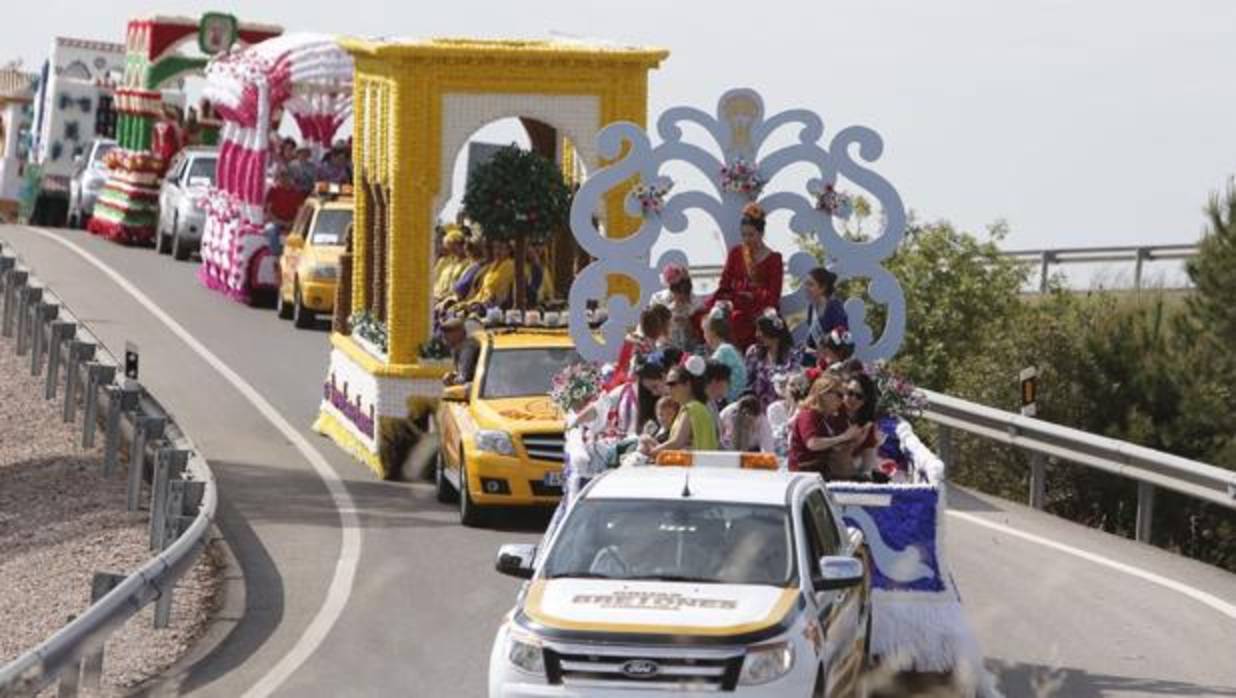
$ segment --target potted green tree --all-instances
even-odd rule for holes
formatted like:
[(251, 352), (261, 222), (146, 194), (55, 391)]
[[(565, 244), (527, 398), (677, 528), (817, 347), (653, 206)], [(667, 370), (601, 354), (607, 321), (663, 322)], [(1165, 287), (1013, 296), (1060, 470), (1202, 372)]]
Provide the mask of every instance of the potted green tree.
[(490, 161), (477, 167), (468, 180), (463, 203), (469, 217), (479, 225), (486, 238), (510, 242), (514, 249), (515, 278), (514, 301), (516, 309), (525, 310), (527, 306), (527, 290), (525, 261), (528, 243), (544, 241), (553, 231), (565, 226), (570, 209), (571, 193), (559, 169), (549, 160), (539, 154), (521, 149), (513, 144), (496, 152)]

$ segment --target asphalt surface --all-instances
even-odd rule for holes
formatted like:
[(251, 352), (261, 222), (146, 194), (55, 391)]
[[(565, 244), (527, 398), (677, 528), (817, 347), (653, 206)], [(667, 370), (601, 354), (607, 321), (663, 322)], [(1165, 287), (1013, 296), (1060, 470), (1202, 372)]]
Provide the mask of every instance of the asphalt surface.
[[(296, 330), (269, 310), (246, 308), (202, 287), (195, 278), (196, 263), (178, 263), (149, 249), (120, 247), (79, 231), (55, 231), (116, 269), (252, 385), (313, 444), (343, 480), (356, 505), (363, 543), (357, 575), (342, 615), (307, 661), (275, 693), (281, 696), (482, 696), (485, 692), (488, 652), (493, 633), (512, 601), (517, 583), (492, 572), (493, 556), (501, 542), (534, 542), (548, 517), (517, 513), (506, 516), (499, 531), (460, 527), (454, 508), (436, 503), (430, 485), (383, 482), (310, 429), (317, 412), (329, 348), (326, 329)], [(246, 614), (224, 641), (189, 672), (179, 691), (200, 696), (239, 696), (256, 683), (296, 644), (323, 603), (340, 549), (340, 515), (323, 483), (298, 451), (230, 385), (120, 287), (63, 246), (20, 227), (0, 226), (0, 239), (16, 248), (27, 265), (119, 356), (127, 340), (138, 343), (142, 378), (200, 446), (220, 480), (221, 526), (246, 574)], [(998, 683), (1008, 696), (1236, 696), (1236, 621), (1180, 592), (957, 516), (947, 517), (946, 547), (957, 585)], [(1135, 543), (1079, 527), (1026, 508), (952, 488), (949, 505), (959, 513), (1059, 542), (1183, 584), (1236, 605), (1236, 576)]]

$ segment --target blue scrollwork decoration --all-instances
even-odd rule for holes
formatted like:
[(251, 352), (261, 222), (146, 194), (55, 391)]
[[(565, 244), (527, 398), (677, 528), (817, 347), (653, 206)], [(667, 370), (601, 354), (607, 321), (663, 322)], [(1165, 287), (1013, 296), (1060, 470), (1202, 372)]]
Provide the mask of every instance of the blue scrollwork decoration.
[[(740, 88), (723, 93), (713, 115), (688, 105), (664, 111), (655, 128), (661, 142), (654, 147), (648, 132), (630, 122), (608, 124), (597, 136), (598, 155), (612, 162), (589, 176), (575, 196), (570, 217), (572, 233), (583, 249), (596, 259), (575, 278), (569, 294), (571, 332), (581, 356), (592, 361), (613, 361), (618, 355), (624, 335), (659, 287), (659, 270), (670, 263), (689, 263), (687, 252), (678, 245), (652, 260), (652, 251), (665, 233), (675, 237), (688, 230), (688, 211), (698, 211), (716, 223), (728, 248), (739, 244), (741, 211), (751, 197), (722, 185), (723, 171), (740, 161), (755, 166), (759, 181), (770, 182), (785, 169), (805, 164), (815, 173), (794, 191), (766, 191), (758, 200), (767, 213), (789, 211), (789, 228), (796, 235), (816, 239), (825, 252), (826, 264), (842, 279), (867, 279), (867, 297), (884, 308), (884, 325), (878, 334), (868, 326), (869, 313), (864, 298), (849, 298), (845, 303), (858, 358), (869, 360), (892, 358), (905, 336), (905, 299), (898, 280), (882, 265), (902, 242), (907, 222), (903, 202), (893, 186), (870, 167), (883, 153), (883, 141), (875, 131), (859, 126), (844, 127), (824, 146), (825, 125), (819, 115), (804, 109), (787, 110), (765, 118), (764, 101), (755, 90)], [(669, 181), (662, 169), (671, 162), (696, 168), (711, 185), (695, 189), (675, 188), (665, 201), (659, 215), (644, 216), (639, 229), (625, 237), (608, 237), (599, 222), (603, 218), (605, 196), (635, 179), (646, 184)], [(835, 184), (840, 176), (869, 193), (882, 211), (881, 229), (861, 240), (847, 238), (835, 228), (832, 214), (816, 209), (812, 193)], [(783, 255), (791, 278), (799, 279), (820, 262), (802, 250)], [(802, 319), (808, 300), (800, 287), (782, 296), (781, 311), (789, 319)], [(610, 277), (625, 277), (639, 288), (635, 305), (623, 295), (608, 296)], [(608, 320), (597, 331), (590, 327), (585, 309), (589, 301), (607, 302)], [(703, 129), (714, 141), (714, 149), (684, 139), (684, 124)], [(764, 153), (769, 137), (785, 128), (797, 129), (790, 143)], [(629, 195), (622, 200), (625, 213), (640, 216), (640, 201)], [(794, 334), (801, 339), (807, 330), (800, 321)]]

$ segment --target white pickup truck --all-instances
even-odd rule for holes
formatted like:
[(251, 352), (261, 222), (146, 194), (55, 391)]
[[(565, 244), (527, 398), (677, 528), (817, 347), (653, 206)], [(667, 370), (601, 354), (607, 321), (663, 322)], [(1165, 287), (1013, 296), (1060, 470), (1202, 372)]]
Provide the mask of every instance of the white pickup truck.
[(868, 656), (871, 621), (870, 568), (862, 531), (844, 526), (836, 501), (816, 474), (777, 472), (775, 459), (758, 454), (734, 457), (734, 468), (653, 466), (617, 468), (594, 479), (572, 502), (563, 522), (548, 534), (542, 550), (532, 545), (503, 545), (496, 562), (499, 572), (528, 580), (496, 635), (490, 658), (490, 698), (563, 696), (616, 697), (660, 696), (669, 691), (713, 691), (751, 697), (857, 696)]

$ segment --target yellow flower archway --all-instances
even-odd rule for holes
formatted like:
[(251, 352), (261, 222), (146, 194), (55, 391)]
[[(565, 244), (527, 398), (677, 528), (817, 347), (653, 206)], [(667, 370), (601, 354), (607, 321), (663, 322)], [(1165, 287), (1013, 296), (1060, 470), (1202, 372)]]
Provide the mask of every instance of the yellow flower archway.
[[(332, 351), (317, 430), (330, 436), (385, 477), (396, 469), (406, 447), (406, 424), (440, 395), (443, 365), (418, 359), (418, 349), (431, 335), (433, 236), (438, 213), (451, 197), (451, 169), (470, 135), (486, 124), (509, 116), (548, 124), (575, 149), (570, 158), (563, 146), (564, 163), (576, 158), (590, 172), (601, 166), (595, 148), (596, 135), (605, 125), (621, 120), (646, 125), (648, 73), (669, 55), (665, 50), (565, 42), (440, 39), (417, 41), (377, 41), (344, 38), (340, 43), (355, 59), (354, 179), (357, 191), (352, 248), (341, 269), (341, 296), (331, 337)], [(387, 329), (386, 352), (349, 333), (347, 317), (361, 312)], [(620, 190), (607, 197), (605, 230), (619, 236), (634, 231), (640, 222), (623, 214)]]

